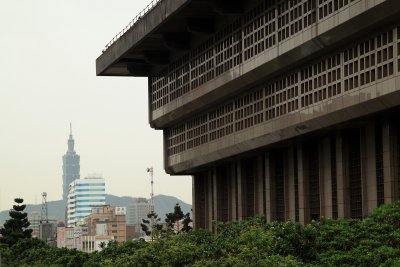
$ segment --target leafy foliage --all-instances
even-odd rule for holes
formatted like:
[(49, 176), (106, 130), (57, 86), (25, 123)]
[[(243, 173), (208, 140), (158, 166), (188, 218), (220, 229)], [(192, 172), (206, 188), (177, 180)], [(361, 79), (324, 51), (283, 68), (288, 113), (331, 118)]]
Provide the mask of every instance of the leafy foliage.
[(216, 235), (206, 230), (196, 230), (176, 235), (168, 235), (153, 242), (146, 242), (142, 240), (121, 243), (111, 242), (100, 252), (85, 254), (75, 250), (59, 249), (47, 246), (43, 241), (35, 239), (23, 239), (10, 246), (0, 246), (0, 252), (5, 266), (84, 266), (88, 267), (107, 266), (249, 266), (314, 266), (400, 266), (400, 230), (397, 219), (400, 212), (400, 206), (398, 202), (390, 205), (384, 205), (373, 212), (370, 217), (363, 220), (342, 219), (336, 220), (323, 219), (304, 226), (294, 222), (274, 222), (268, 225), (263, 217), (256, 217), (251, 219), (227, 223), (215, 222)]

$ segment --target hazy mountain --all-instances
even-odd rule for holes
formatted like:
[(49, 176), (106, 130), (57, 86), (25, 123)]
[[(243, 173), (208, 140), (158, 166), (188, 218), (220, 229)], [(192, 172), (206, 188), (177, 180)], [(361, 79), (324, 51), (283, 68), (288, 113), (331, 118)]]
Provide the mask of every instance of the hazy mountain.
[[(154, 197), (155, 207), (156, 212), (163, 221), (166, 213), (173, 212), (173, 209), (176, 203), (179, 203), (184, 213), (191, 211), (191, 205), (184, 202), (175, 197), (163, 195), (158, 195)], [(48, 213), (49, 217), (55, 217), (59, 221), (64, 221), (65, 207), (62, 200), (56, 201), (50, 201), (47, 203), (48, 207)], [(127, 206), (131, 204), (136, 198), (124, 196), (120, 197), (112, 195), (106, 195), (106, 204), (113, 206)], [(27, 204), (26, 212), (30, 212), (35, 211), (41, 212), (41, 204), (35, 205)], [(0, 212), (0, 226), (9, 218), (8, 210)]]

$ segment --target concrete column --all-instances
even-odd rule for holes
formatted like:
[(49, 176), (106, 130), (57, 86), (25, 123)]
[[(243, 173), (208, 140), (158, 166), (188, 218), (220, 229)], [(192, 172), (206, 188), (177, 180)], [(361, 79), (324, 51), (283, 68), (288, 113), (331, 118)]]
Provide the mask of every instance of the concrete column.
[(218, 202), (218, 198), (217, 181), (217, 168), (215, 167), (212, 168), (212, 174), (211, 172), (212, 177), (213, 197), (213, 211), (212, 209), (213, 215), (213, 220), (218, 220), (221, 218), (218, 218), (218, 207), (219, 209)]
[(263, 169), (264, 163), (262, 154), (257, 157), (257, 171), (256, 175), (257, 179), (257, 182), (255, 190), (257, 193), (257, 198), (255, 199), (257, 204), (256, 206), (257, 208), (255, 211), (256, 214), (265, 214), (264, 209), (265, 211), (264, 202), (264, 175), (264, 171)]
[(383, 124), (383, 132), (382, 136), (383, 142), (383, 157), (384, 179), (384, 193), (385, 203), (391, 203), (394, 201), (399, 199), (399, 173), (398, 166), (399, 162), (399, 157), (397, 149), (399, 140), (397, 140), (397, 130), (394, 126), (390, 119), (386, 119)]
[(242, 220), (243, 218), (243, 197), (242, 174), (242, 167), (241, 160), (238, 160), (237, 163), (236, 175), (237, 177), (237, 187), (238, 197), (237, 195), (238, 203), (238, 212), (237, 216), (239, 220)]
[(346, 172), (346, 164), (345, 166), (346, 154), (348, 152), (343, 143), (343, 137), (341, 132), (338, 132), (336, 138), (336, 148), (337, 182), (337, 196), (338, 214), (338, 218), (350, 218), (350, 198), (349, 191), (348, 178)]
[(236, 206), (237, 200), (237, 183), (236, 168), (235, 163), (232, 163), (230, 167), (230, 173), (231, 173), (229, 181), (230, 181), (229, 186), (230, 184), (230, 220), (236, 220), (238, 219), (237, 210), (237, 204)]
[(303, 224), (310, 222), (310, 218), (309, 201), (308, 202), (309, 197), (308, 188), (309, 188), (308, 183), (308, 179), (304, 169), (305, 161), (302, 145), (301, 143), (297, 145), (298, 165), (298, 179), (299, 211), (299, 222)]
[(376, 158), (375, 135), (375, 126), (371, 123), (366, 126), (363, 133), (362, 137), (361, 154), (362, 176), (363, 202), (363, 216), (366, 217), (371, 211), (377, 207), (377, 191), (376, 168)]
[(270, 153), (266, 151), (265, 156), (265, 183), (266, 203), (266, 212), (267, 222), (269, 223), (275, 220), (275, 204), (273, 196), (272, 178), (271, 175), (272, 172), (271, 167)]
[(286, 188), (287, 188), (286, 207), (287, 219), (294, 221), (296, 220), (295, 211), (295, 187), (294, 166), (294, 149), (292, 145), (290, 148), (289, 146), (286, 156), (286, 162), (285, 166), (286, 172), (288, 174), (285, 175), (286, 179), (285, 180), (287, 185)]
[(326, 137), (321, 140), (319, 147), (319, 156), (320, 188), (320, 197), (321, 217), (332, 218), (332, 186), (331, 163), (331, 156), (330, 137)]
[(206, 208), (207, 219), (206, 221), (207, 227), (211, 232), (212, 230), (212, 220), (214, 219), (213, 216), (213, 191), (212, 172), (209, 170), (207, 173), (207, 194), (206, 192), (207, 198), (207, 210)]

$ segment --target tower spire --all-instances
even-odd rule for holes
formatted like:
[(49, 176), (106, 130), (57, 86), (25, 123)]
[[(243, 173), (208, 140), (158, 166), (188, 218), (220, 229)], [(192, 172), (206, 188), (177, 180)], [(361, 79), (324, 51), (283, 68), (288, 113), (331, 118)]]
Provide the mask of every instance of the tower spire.
[(72, 134), (72, 123), (70, 123), (70, 133), (68, 141), (68, 151), (73, 152), (74, 150), (74, 140)]

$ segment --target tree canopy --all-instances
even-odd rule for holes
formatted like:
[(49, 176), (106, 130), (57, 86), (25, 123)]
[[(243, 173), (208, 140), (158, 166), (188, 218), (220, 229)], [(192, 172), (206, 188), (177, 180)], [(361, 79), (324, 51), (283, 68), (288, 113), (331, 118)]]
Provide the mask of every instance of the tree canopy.
[(267, 223), (264, 217), (258, 217), (232, 222), (215, 222), (216, 235), (206, 230), (194, 230), (176, 235), (168, 235), (153, 242), (147, 242), (143, 240), (131, 241), (120, 243), (112, 242), (101, 251), (87, 254), (75, 250), (59, 249), (51, 247), (38, 239), (22, 239), (12, 246), (0, 246), (0, 252), (5, 266), (82, 266), (86, 267), (109, 266), (228, 266), (305, 266), (313, 267), (320, 266), (400, 266), (400, 203), (386, 204), (373, 211), (371, 215), (363, 220), (347, 219), (323, 219), (304, 225), (292, 221)]
[(15, 198), (14, 200), (16, 204), (12, 206), (14, 207), (9, 212), (10, 219), (9, 219), (4, 223), (4, 227), (0, 229), (0, 235), (1, 233), (0, 242), (1, 243), (9, 245), (12, 245), (16, 243), (21, 239), (31, 238), (32, 229), (28, 229), (30, 223), (28, 220), (26, 212), (23, 212), (27, 205), (22, 204), (24, 200), (20, 198)]

